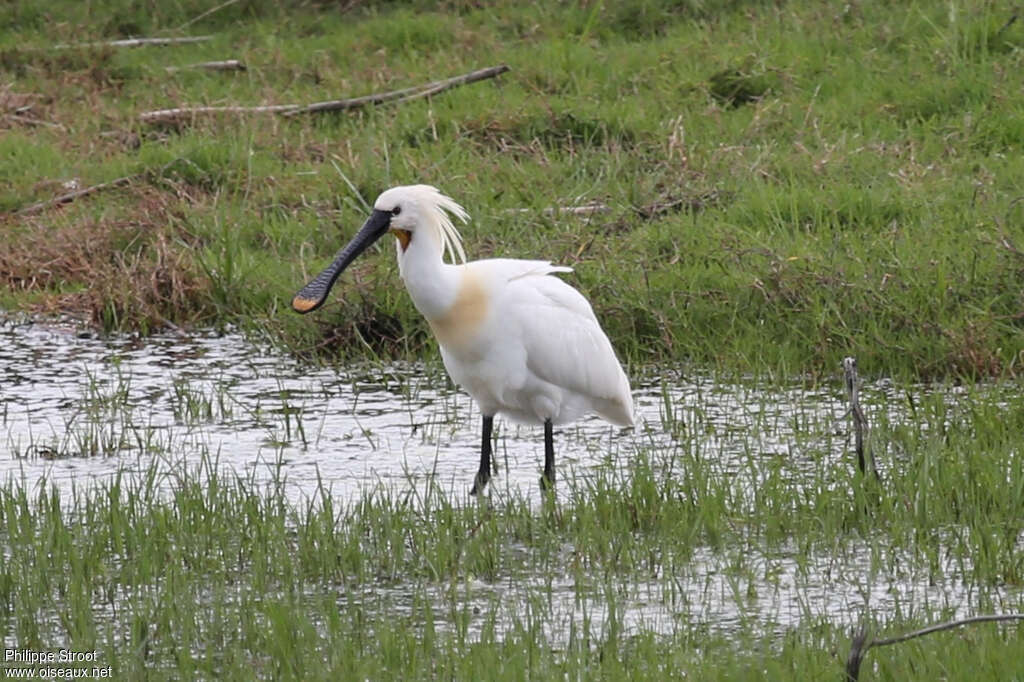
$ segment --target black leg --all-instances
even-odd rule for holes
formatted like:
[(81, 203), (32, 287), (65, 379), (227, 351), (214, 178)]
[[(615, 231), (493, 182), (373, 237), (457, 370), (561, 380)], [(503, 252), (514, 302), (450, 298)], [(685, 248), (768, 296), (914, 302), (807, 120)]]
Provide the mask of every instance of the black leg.
[(554, 452), (553, 443), (553, 426), (551, 420), (547, 419), (544, 424), (545, 463), (544, 468), (544, 474), (541, 483), (543, 489), (553, 489), (555, 484)]
[(493, 425), (493, 416), (483, 415), (481, 451), (481, 456), (479, 468), (474, 481), (470, 494), (475, 495), (482, 493), (491, 476), (492, 435)]

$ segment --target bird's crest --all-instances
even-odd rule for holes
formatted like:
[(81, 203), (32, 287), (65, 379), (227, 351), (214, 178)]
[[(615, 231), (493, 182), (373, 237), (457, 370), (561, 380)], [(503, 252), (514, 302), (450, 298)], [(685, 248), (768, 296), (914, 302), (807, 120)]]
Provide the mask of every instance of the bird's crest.
[(433, 229), (437, 236), (443, 253), (447, 252), (452, 262), (466, 262), (466, 257), (460, 233), (453, 223), (452, 215), (464, 223), (468, 221), (469, 216), (463, 207), (433, 186), (421, 184), (415, 185), (394, 187), (381, 194), (374, 208), (386, 210), (405, 201), (409, 201), (417, 206), (425, 224), (421, 225), (419, 229)]
[(466, 262), (466, 257), (461, 236), (454, 224), (451, 216), (455, 216), (464, 223), (468, 222), (469, 216), (462, 206), (446, 195), (443, 194), (433, 186), (423, 185), (432, 203), (431, 216), (438, 231), (443, 251), (447, 252), (453, 262)]

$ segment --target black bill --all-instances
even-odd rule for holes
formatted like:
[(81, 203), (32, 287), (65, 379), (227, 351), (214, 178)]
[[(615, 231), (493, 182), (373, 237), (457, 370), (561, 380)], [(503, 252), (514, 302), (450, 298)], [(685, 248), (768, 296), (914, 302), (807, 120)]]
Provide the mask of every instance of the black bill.
[(388, 231), (392, 214), (387, 211), (374, 210), (370, 217), (349, 243), (338, 253), (333, 262), (313, 279), (294, 296), (292, 302), (293, 309), (300, 313), (307, 313), (317, 309), (324, 303), (330, 290), (339, 276), (351, 262), (355, 260), (360, 254)]

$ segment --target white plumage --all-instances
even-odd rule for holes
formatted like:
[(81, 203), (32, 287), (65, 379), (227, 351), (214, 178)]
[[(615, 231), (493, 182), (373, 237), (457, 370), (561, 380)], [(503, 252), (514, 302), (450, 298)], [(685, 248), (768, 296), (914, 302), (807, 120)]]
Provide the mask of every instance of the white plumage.
[(431, 186), (415, 185), (391, 188), (378, 197), (371, 218), (330, 267), (297, 295), (292, 305), (302, 313), (319, 307), (337, 276), (364, 248), (389, 230), (395, 234), (400, 274), (417, 309), (428, 321), (438, 341), (445, 366), (453, 381), (473, 396), (485, 418), (481, 462), (473, 492), (480, 490), (490, 477), (490, 435), (493, 415), (502, 414), (519, 422), (545, 424), (545, 480), (554, 483), (551, 425), (571, 422), (592, 411), (620, 426), (632, 426), (635, 418), (629, 382), (589, 303), (580, 293), (555, 275), (572, 271), (545, 261), (491, 259), (455, 264), (444, 263), (443, 253), (464, 257), (460, 236), (450, 216), (466, 221), (468, 217), (463, 208)]
[(455, 268), (457, 277), (479, 281), (489, 301), (487, 316), (457, 339), (446, 339), (441, 344), (442, 357), (452, 378), (476, 400), (485, 414), (503, 413), (520, 422), (542, 422), (550, 418), (555, 425), (574, 421), (592, 410), (613, 423), (628, 427), (634, 423), (629, 383), (588, 302), (574, 289), (553, 274), (572, 270), (555, 266), (543, 261), (485, 260), (458, 266), (442, 266)]

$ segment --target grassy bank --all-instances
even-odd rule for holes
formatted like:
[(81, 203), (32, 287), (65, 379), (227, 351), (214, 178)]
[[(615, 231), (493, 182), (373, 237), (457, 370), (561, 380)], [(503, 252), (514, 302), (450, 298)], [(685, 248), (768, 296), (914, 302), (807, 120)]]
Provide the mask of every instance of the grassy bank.
[[(471, 256), (545, 257), (577, 268), (569, 278), (589, 296), (618, 349), (632, 361), (687, 360), (732, 371), (832, 372), (841, 356), (855, 354), (866, 372), (922, 377), (1016, 374), (1024, 341), (1021, 331), (1024, 203), (1018, 201), (1024, 168), (1024, 104), (1019, 85), (1024, 29), (1008, 9), (986, 2), (898, 4), (650, 2), (628, 9), (597, 3), (477, 7), (472, 3), (356, 3), (347, 12), (313, 3), (241, 2), (202, 16), (205, 3), (107, 3), (100, 12), (83, 3), (10, 3), (0, 10), (0, 127), (0, 210), (8, 211), (0, 253), (0, 304), (6, 309), (72, 313), (109, 330), (232, 324), (262, 331), (300, 353), (419, 355), (433, 342), (401, 289), (389, 245), (366, 258), (346, 277), (332, 303), (313, 319), (297, 317), (286, 308), (291, 294), (337, 250), (363, 219), (363, 203), (391, 184), (434, 183), (465, 205), (475, 219), (464, 231)], [(321, 116), (221, 115), (163, 127), (140, 124), (139, 112), (175, 106), (309, 102), (401, 88), (499, 63), (510, 65), (510, 73), (423, 101)], [(140, 35), (212, 34), (210, 42), (178, 47), (53, 49), (53, 45)], [(127, 176), (129, 183), (29, 217), (13, 212), (66, 191)], [(245, 61), (245, 72), (164, 69), (228, 57)], [(543, 208), (602, 202), (609, 210), (583, 217), (545, 215)]]

